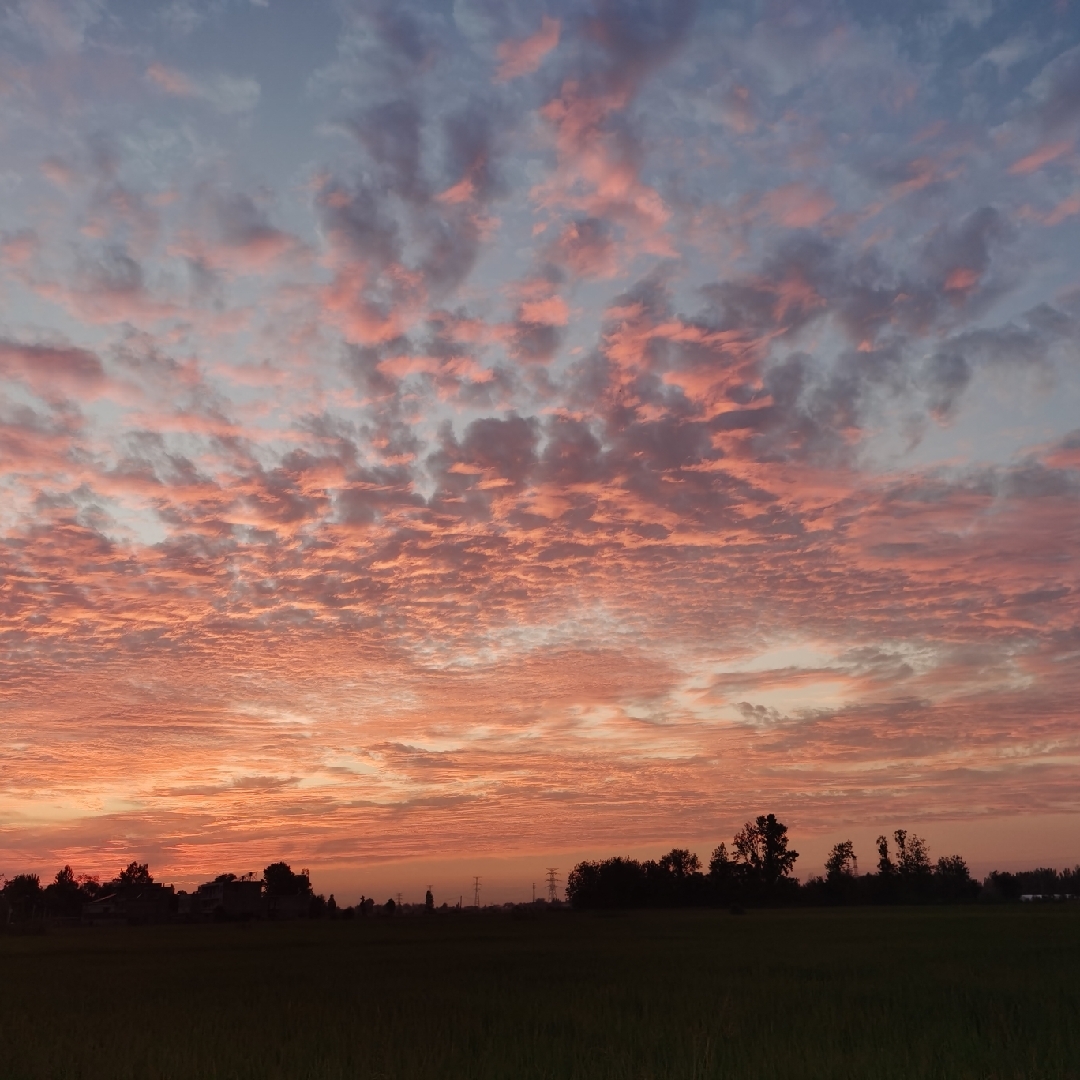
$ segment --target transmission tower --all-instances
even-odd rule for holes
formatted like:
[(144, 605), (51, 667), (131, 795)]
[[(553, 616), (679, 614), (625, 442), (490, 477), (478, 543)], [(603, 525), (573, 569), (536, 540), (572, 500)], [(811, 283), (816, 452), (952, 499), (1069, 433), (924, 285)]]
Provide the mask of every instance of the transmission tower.
[(549, 902), (555, 902), (558, 898), (558, 868), (546, 868), (547, 878), (548, 898)]
[(480, 886), (481, 880), (480, 876), (474, 876), (474, 905), (479, 911), (480, 905)]

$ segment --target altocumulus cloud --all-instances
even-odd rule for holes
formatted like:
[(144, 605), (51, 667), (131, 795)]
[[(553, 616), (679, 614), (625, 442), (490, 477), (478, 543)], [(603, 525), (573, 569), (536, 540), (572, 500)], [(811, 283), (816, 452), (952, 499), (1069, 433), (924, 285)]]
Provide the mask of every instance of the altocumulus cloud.
[(456, 855), (635, 845), (727, 834), (750, 808), (772, 808), (805, 833), (873, 821), (1077, 814), (1080, 507), (1076, 166), (1080, 24), (1068, 8), (970, 7), (917, 19), (840, 4), (811, 14), (665, 0), (491, 5), (482, 0), (304, 5), (303, 19), (276, 4), (172, 5), (147, 14), (105, 2), (22, 1), (5, 9), (0, 93), (7, 196), (0, 213), (0, 845), (14, 865), (113, 867), (116, 846), (133, 843), (167, 873), (192, 876), (235, 859), (292, 856), (317, 865), (431, 855)]

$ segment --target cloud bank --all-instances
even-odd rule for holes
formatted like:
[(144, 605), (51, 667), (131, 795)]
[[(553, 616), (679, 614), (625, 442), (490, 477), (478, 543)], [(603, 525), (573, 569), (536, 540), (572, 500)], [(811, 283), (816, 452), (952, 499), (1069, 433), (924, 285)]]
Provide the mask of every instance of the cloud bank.
[[(1080, 264), (1076, 261), (1079, 26), (1073, 13), (999, 5), (976, 17), (873, 16), (861, 4), (715, 8), (674, 0), (523, 7), (485, 2), (316, 5), (301, 27), (271, 4), (193, 9), (180, 37), (163, 20), (96, 3), (70, 9), (26, 0), (5, 15), (12, 33), (0, 86), (5, 192), (0, 237), (0, 845), (12, 861), (104, 868), (139, 852), (180, 876), (281, 854), (319, 865), (621, 846), (728, 834), (752, 808), (776, 810), (797, 834), (882, 823), (1077, 813), (1080, 574)], [(200, 61), (216, 34), (233, 42), (213, 67)]]

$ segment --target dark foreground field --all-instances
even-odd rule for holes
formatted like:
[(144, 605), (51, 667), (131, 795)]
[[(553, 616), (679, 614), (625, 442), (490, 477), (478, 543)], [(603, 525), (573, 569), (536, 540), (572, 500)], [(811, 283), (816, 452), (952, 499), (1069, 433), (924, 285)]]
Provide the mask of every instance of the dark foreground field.
[(740, 915), (700, 911), (638, 914), (619, 917), (554, 912), (527, 919), (493, 916), (57, 931), (38, 937), (0, 937), (0, 1076), (6, 1078), (307, 1077), (633, 1078), (752, 1077), (1080, 1077), (1080, 912), (1070, 907), (1024, 908), (775, 911)]

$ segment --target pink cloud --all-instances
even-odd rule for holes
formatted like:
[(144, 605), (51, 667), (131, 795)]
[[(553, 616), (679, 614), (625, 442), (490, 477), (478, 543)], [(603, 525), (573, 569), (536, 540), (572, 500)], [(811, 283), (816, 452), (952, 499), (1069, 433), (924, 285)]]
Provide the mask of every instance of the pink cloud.
[(195, 85), (188, 76), (181, 72), (159, 63), (153, 63), (147, 70), (146, 74), (148, 79), (164, 92), (174, 96), (185, 97), (194, 97), (198, 95)]
[[(532, 194), (542, 209), (584, 213), (588, 219), (607, 226), (606, 243), (614, 242), (609, 227), (615, 225), (625, 233), (616, 258), (622, 266), (638, 250), (661, 256), (674, 256), (675, 250), (666, 230), (672, 213), (657, 190), (640, 179), (640, 163), (626, 150), (625, 142), (604, 126), (609, 118), (621, 112), (630, 101), (627, 87), (606, 88), (598, 92), (587, 89), (574, 80), (565, 81), (558, 96), (541, 108), (541, 114), (554, 128), (558, 167), (551, 179), (535, 187)], [(572, 261), (580, 261), (587, 266), (596, 262), (595, 258), (577, 259), (572, 244), (568, 244)], [(559, 244), (566, 244), (573, 235), (564, 231)]]
[(87, 350), (65, 346), (29, 345), (0, 340), (0, 374), (25, 381), (39, 393), (50, 396), (56, 389), (68, 394), (83, 395), (97, 391), (105, 382), (104, 370), (99, 358)]
[(1029, 154), (1013, 163), (1007, 171), (1012, 175), (1027, 175), (1034, 172), (1072, 150), (1072, 140), (1060, 140), (1051, 143), (1045, 144)]
[(146, 77), (153, 85), (170, 96), (204, 102), (222, 114), (235, 115), (251, 112), (258, 103), (261, 91), (258, 83), (250, 78), (218, 74), (195, 79), (185, 73), (155, 62), (146, 70)]
[(793, 183), (764, 194), (760, 203), (761, 209), (776, 222), (788, 228), (806, 228), (817, 224), (837, 207), (835, 201), (825, 192), (812, 189), (801, 183)]
[(558, 326), (566, 326), (569, 321), (569, 310), (564, 300), (556, 295), (546, 298), (523, 302), (519, 309), (519, 317), (526, 322), (539, 323)]
[[(335, 165), (256, 169), (193, 101), (237, 116), (258, 102), (258, 84), (153, 65), (132, 70), (66, 57), (37, 116), (64, 116), (65, 157), (40, 166), (39, 131), (12, 203), (27, 230), (0, 238), (0, 286), (14, 328), (0, 347), (0, 820), (5, 867), (56, 856), (111, 874), (124, 858), (149, 853), (159, 875), (256, 868), (282, 856), (340, 863), (424, 856), (436, 834), (448, 853), (551, 849), (572, 837), (588, 855), (701, 835), (716, 843), (752, 809), (775, 809), (799, 831), (920, 814), (1075, 812), (1080, 436), (1058, 434), (1009, 458), (1016, 427), (1062, 424), (1025, 399), (1003, 435), (961, 409), (1014, 391), (966, 395), (966, 387), (1066, 378), (1077, 335), (1067, 232), (1056, 242), (1035, 224), (1072, 226), (1078, 202), (1063, 186), (1038, 210), (1016, 211), (992, 131), (962, 147), (943, 138), (953, 120), (923, 126), (911, 161), (906, 118), (879, 112), (911, 70), (851, 24), (816, 68), (815, 26), (796, 27), (788, 53), (734, 34), (722, 59), (690, 40), (692, 4), (598, 6), (537, 115), (527, 87), (490, 97), (489, 72), (449, 55), (426, 20), (362, 14), (323, 95), (344, 139), (325, 150)], [(544, 16), (539, 33), (498, 47), (498, 81), (534, 72), (572, 26)], [(152, 96), (209, 154), (160, 153), (148, 130), (120, 128)], [(871, 88), (842, 126), (821, 125), (821, 102), (842, 101), (852, 85)], [(3, 93), (32, 116), (30, 80), (7, 72)], [(383, 110), (349, 66), (403, 100)], [(78, 80), (109, 94), (77, 102)], [(75, 138), (91, 120), (116, 132)], [(730, 92), (702, 97), (703, 77)], [(1012, 167), (1026, 174), (1045, 147)]]
[(32, 230), (22, 230), (17, 233), (0, 237), (0, 257), (7, 266), (21, 267), (28, 263), (40, 248), (39, 238)]
[(560, 20), (544, 15), (541, 21), (541, 27), (535, 34), (523, 39), (502, 42), (497, 49), (499, 64), (496, 74), (496, 81), (508, 81), (535, 72), (539, 67), (545, 56), (558, 45), (561, 25)]
[(981, 275), (979, 271), (964, 267), (958, 267), (950, 271), (945, 280), (945, 291), (966, 293), (972, 290), (978, 283)]
[(1046, 226), (1055, 226), (1070, 217), (1080, 214), (1080, 194), (1075, 194), (1064, 199), (1042, 220)]

